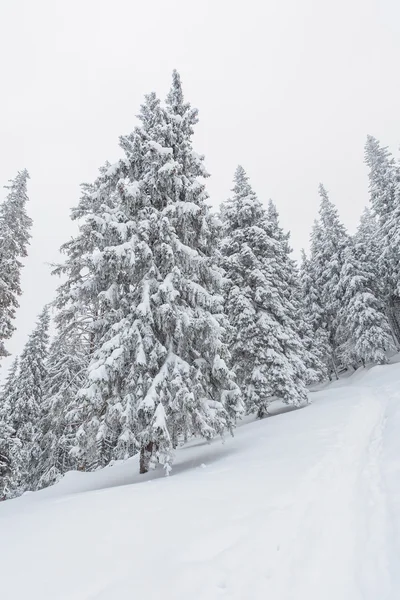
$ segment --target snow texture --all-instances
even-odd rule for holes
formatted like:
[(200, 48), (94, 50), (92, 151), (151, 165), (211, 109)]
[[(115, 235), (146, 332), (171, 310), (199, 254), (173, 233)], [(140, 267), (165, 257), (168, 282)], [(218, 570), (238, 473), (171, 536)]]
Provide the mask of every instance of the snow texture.
[(57, 485), (0, 504), (0, 545), (1, 597), (10, 600), (114, 600), (118, 598), (137, 598), (173, 600), (322, 600), (397, 600), (400, 596), (400, 573), (398, 567), (400, 536), (400, 362), (359, 370), (353, 375), (329, 385), (318, 384), (319, 390), (311, 393), (312, 405), (296, 411), (277, 403), (269, 408), (274, 415), (258, 422), (249, 417), (226, 444), (195, 439), (177, 451), (174, 471), (165, 479), (162, 468), (142, 476), (137, 475), (137, 457), (92, 473), (69, 472)]

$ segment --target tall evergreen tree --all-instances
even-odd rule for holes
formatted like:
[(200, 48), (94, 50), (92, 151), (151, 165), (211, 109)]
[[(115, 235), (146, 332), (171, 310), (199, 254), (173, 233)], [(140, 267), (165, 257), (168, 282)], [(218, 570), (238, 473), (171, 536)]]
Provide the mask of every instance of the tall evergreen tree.
[(224, 339), (226, 326), (219, 291), (223, 277), (211, 260), (213, 226), (206, 203), (207, 195), (201, 178), (206, 175), (202, 157), (193, 152), (191, 139), (198, 112), (184, 102), (178, 73), (174, 73), (173, 84), (164, 109), (154, 94), (147, 96), (140, 115), (141, 126), (120, 140), (126, 156), (117, 167), (118, 181), (110, 185), (105, 199), (94, 214), (89, 210), (81, 227), (81, 237), (93, 231), (94, 248), (85, 254), (85, 281), (76, 283), (74, 303), (83, 304), (83, 299), (96, 308), (92, 329), (96, 340), (93, 358), (89, 367), (87, 383), (80, 394), (76, 417), (82, 424), (76, 434), (73, 453), (82, 468), (93, 468), (107, 463), (114, 458), (127, 458), (139, 447), (141, 455), (140, 468), (143, 473), (158, 461), (170, 469), (174, 449), (182, 438), (196, 433), (208, 438), (233, 427), (236, 416), (241, 409), (239, 392), (225, 363), (229, 356)]
[(13, 429), (4, 421), (0, 419), (0, 501), (4, 500), (12, 496), (13, 483), (12, 485), (13, 470), (13, 465), (12, 452), (15, 441)]
[[(87, 360), (98, 346), (104, 331), (110, 323), (105, 314), (100, 312), (101, 294), (108, 286), (113, 289), (111, 282), (115, 274), (111, 260), (105, 262), (106, 270), (100, 275), (97, 263), (102, 257), (102, 251), (115, 245), (115, 239), (121, 239), (117, 229), (125, 225), (119, 223), (118, 208), (115, 204), (115, 196), (118, 182), (126, 176), (130, 162), (122, 160), (113, 165), (107, 162), (99, 169), (99, 175), (92, 184), (83, 184), (81, 197), (78, 206), (72, 209), (71, 218), (79, 224), (79, 233), (61, 247), (61, 251), (66, 257), (65, 262), (54, 269), (54, 274), (61, 276), (65, 280), (58, 289), (55, 304), (57, 311), (57, 322), (59, 333), (52, 348), (49, 379), (46, 383), (46, 403), (56, 402), (55, 414), (60, 416), (60, 410), (67, 428), (63, 442), (63, 450), (59, 456), (55, 456), (52, 450), (54, 439), (52, 435), (46, 436), (39, 466), (40, 481), (38, 485), (46, 485), (54, 477), (59, 478), (58, 466), (68, 464), (64, 450), (69, 449), (69, 466), (80, 469), (90, 469), (107, 463), (111, 458), (110, 454), (99, 461), (99, 455), (104, 455), (101, 442), (96, 440), (97, 430), (93, 428), (93, 436), (88, 435), (88, 422), (104, 409), (85, 401), (77, 394), (70, 394), (75, 383), (71, 387), (64, 402), (64, 393), (58, 394), (56, 381), (52, 384), (53, 377), (57, 377), (52, 368), (52, 363), (59, 363), (60, 367), (65, 368), (64, 360), (68, 363), (69, 349), (77, 344), (81, 348), (86, 346)], [(83, 377), (79, 376), (80, 388), (87, 380), (87, 372)], [(73, 373), (77, 365), (67, 365)], [(82, 434), (83, 429), (86, 433), (86, 447)], [(46, 432), (50, 424), (42, 423)], [(58, 465), (52, 464), (54, 457)], [(114, 311), (115, 320), (118, 312)], [(113, 313), (109, 311), (108, 318)]]
[(320, 345), (320, 338), (314, 336), (313, 331), (302, 292), (299, 271), (296, 263), (292, 257), (292, 250), (289, 243), (290, 234), (284, 232), (279, 222), (279, 215), (275, 204), (269, 200), (267, 213), (272, 237), (275, 241), (275, 251), (280, 265), (281, 279), (286, 297), (292, 306), (292, 328), (297, 332), (302, 343), (301, 345), (302, 353), (301, 357), (306, 367), (305, 381), (310, 384), (326, 377), (327, 371), (323, 358), (324, 352)]
[(71, 456), (71, 450), (74, 440), (74, 436), (79, 425), (75, 420), (75, 412), (77, 395), (85, 382), (89, 358), (89, 344), (88, 337), (82, 333), (78, 327), (74, 328), (62, 329), (63, 320), (59, 325), (57, 333), (49, 349), (49, 354), (46, 364), (46, 375), (43, 385), (43, 392), (41, 418), (39, 425), (40, 436), (39, 441), (39, 452), (36, 470), (35, 479), (39, 488), (48, 486), (58, 481), (65, 472), (74, 468), (75, 464)]
[[(385, 270), (382, 258), (382, 253), (384, 246), (381, 237), (381, 232), (377, 218), (369, 208), (365, 208), (361, 217), (357, 231), (353, 239), (356, 255), (365, 267), (369, 275), (368, 284), (372, 292), (383, 308), (391, 329), (394, 343), (399, 347), (399, 343), (396, 336), (397, 330), (396, 323), (393, 317), (393, 309), (388, 305), (387, 284), (387, 280), (382, 275)], [(395, 218), (396, 211), (393, 211), (393, 218)]]
[(398, 191), (399, 175), (399, 167), (394, 158), (389, 151), (387, 147), (382, 147), (377, 139), (372, 136), (368, 136), (365, 148), (365, 161), (369, 169), (369, 181), (370, 201), (374, 212), (378, 217), (381, 223), (385, 223), (392, 213), (398, 201), (397, 195)]
[(330, 380), (333, 372), (338, 377), (331, 332), (328, 326), (328, 315), (323, 295), (323, 287), (317, 284), (320, 279), (320, 275), (323, 268), (323, 263), (320, 249), (323, 247), (323, 230), (319, 221), (315, 220), (312, 228), (311, 237), (311, 255), (310, 259), (302, 264), (302, 276), (303, 295), (307, 312), (310, 316), (310, 320), (316, 338), (320, 343), (329, 378)]
[(32, 223), (26, 212), (28, 172), (23, 169), (7, 187), (9, 191), (7, 197), (0, 206), (0, 358), (8, 355), (4, 342), (9, 339), (15, 330), (13, 322), (18, 304), (18, 298), (22, 293), (20, 283), (20, 274), (22, 266), (21, 259), (27, 256), (27, 248), (30, 237), (29, 233)]
[(8, 373), (0, 394), (2, 411), (1, 409), (0, 413), (0, 417), (4, 420), (9, 420), (10, 414), (10, 408), (13, 404), (15, 400), (15, 382), (18, 376), (19, 370), (19, 357), (17, 356), (12, 362), (9, 369)]
[(379, 221), (379, 244), (381, 249), (379, 259), (380, 276), (384, 284), (384, 293), (387, 310), (398, 343), (400, 343), (400, 221), (400, 170), (399, 165), (395, 160), (386, 147), (382, 147), (374, 137), (368, 135), (365, 151), (365, 161), (369, 169), (369, 183), (370, 199), (373, 210)]
[(320, 297), (313, 278), (313, 274), (310, 261), (302, 249), (299, 276), (299, 287), (300, 305), (298, 310), (302, 312), (302, 321), (305, 323), (302, 338), (303, 343), (310, 354), (306, 361), (307, 371), (308, 372), (307, 383), (312, 383), (323, 379), (330, 375), (331, 369), (331, 349), (327, 332), (322, 320), (323, 311), (320, 302)]
[(58, 319), (60, 326), (63, 330), (71, 329), (71, 335), (91, 336), (93, 347), (96, 341), (93, 324), (97, 316), (98, 304), (95, 292), (91, 287), (90, 272), (90, 258), (98, 249), (103, 237), (104, 223), (102, 216), (112, 209), (112, 193), (115, 189), (124, 165), (121, 161), (114, 165), (107, 163), (99, 169), (99, 175), (93, 184), (83, 184), (81, 197), (78, 206), (72, 209), (71, 218), (79, 224), (79, 234), (70, 240), (61, 247), (61, 252), (67, 257), (63, 264), (57, 266), (53, 273), (60, 276), (65, 280), (58, 289), (55, 305), (58, 310)]
[(368, 271), (371, 275), (370, 284), (374, 293), (380, 300), (384, 300), (385, 296), (385, 289), (384, 282), (381, 276), (380, 259), (382, 248), (381, 249), (379, 224), (377, 219), (370, 209), (366, 207), (361, 216), (359, 225), (353, 238), (353, 242), (356, 253), (368, 266)]
[(39, 444), (40, 434), (39, 425), (42, 412), (43, 387), (46, 374), (46, 363), (48, 351), (49, 330), (50, 312), (46, 306), (39, 316), (36, 326), (30, 336), (21, 354), (19, 372), (15, 380), (10, 409), (10, 424), (21, 444), (21, 456), (19, 490), (33, 489), (35, 482), (35, 476), (39, 450)]
[(274, 207), (270, 205), (270, 218), (252, 189), (244, 169), (239, 166), (235, 172), (233, 194), (221, 207), (224, 237), (221, 243), (222, 262), (229, 282), (227, 292), (226, 309), (231, 325), (231, 349), (234, 368), (243, 391), (247, 409), (261, 417), (267, 413), (270, 400), (276, 396), (290, 404), (298, 405), (308, 400), (304, 383), (306, 369), (302, 357), (304, 353), (294, 321), (294, 309), (290, 296), (289, 264), (284, 248), (288, 238), (277, 230), (277, 219), (272, 214)]
[(386, 351), (395, 349), (389, 324), (383, 310), (383, 306), (373, 292), (374, 273), (366, 261), (362, 244), (347, 246), (345, 253), (345, 261), (341, 271), (340, 286), (342, 303), (339, 313), (338, 337), (344, 341), (338, 348), (338, 353), (344, 364), (356, 364), (360, 362), (364, 365), (368, 362), (381, 364), (386, 362)]
[(20, 441), (15, 435), (15, 431), (10, 424), (11, 408), (15, 394), (15, 383), (18, 372), (19, 362), (18, 356), (12, 363), (0, 395), (0, 501), (12, 497), (19, 481), (19, 471), (21, 462), (20, 457)]
[(335, 352), (338, 342), (336, 338), (340, 305), (339, 283), (341, 270), (343, 266), (345, 250), (350, 241), (345, 228), (340, 221), (337, 209), (330, 200), (327, 192), (322, 183), (319, 188), (320, 199), (319, 220), (314, 226), (311, 243), (311, 267), (315, 284), (320, 298), (319, 304), (323, 312), (318, 318), (322, 326), (327, 332), (332, 353), (331, 358), (333, 368), (336, 370), (337, 359)]

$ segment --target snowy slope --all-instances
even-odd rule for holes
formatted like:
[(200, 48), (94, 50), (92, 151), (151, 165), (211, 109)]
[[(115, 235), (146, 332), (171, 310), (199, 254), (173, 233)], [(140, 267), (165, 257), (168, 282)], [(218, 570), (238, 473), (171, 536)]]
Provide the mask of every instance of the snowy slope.
[(223, 446), (218, 439), (209, 445), (197, 440), (179, 450), (171, 478), (160, 477), (158, 472), (138, 477), (136, 459), (95, 473), (70, 473), (60, 484), (49, 489), (0, 504), (0, 595), (3, 600), (115, 600), (119, 599), (174, 600), (363, 600), (400, 599), (400, 363), (357, 372), (351, 377), (311, 394), (313, 405), (256, 422), (249, 420), (238, 428), (234, 439), (228, 438)]

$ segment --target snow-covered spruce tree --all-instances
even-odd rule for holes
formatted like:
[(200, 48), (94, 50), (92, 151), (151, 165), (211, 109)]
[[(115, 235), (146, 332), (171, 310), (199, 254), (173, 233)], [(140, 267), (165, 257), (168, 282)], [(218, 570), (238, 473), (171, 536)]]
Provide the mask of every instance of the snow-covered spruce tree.
[[(72, 219), (79, 222), (79, 234), (62, 246), (61, 250), (67, 257), (64, 263), (55, 269), (54, 273), (63, 276), (65, 280), (58, 290), (55, 304), (58, 311), (57, 321), (61, 335), (87, 346), (88, 359), (99, 346), (104, 335), (108, 331), (117, 323), (129, 303), (129, 298), (124, 299), (124, 293), (117, 297), (117, 291), (123, 286), (118, 286), (118, 270), (113, 261), (113, 247), (121, 246), (121, 239), (125, 235), (123, 229), (129, 230), (123, 221), (124, 217), (117, 202), (118, 197), (117, 186), (120, 176), (124, 180), (123, 168), (127, 172), (127, 167), (121, 161), (113, 166), (107, 163), (100, 169), (99, 176), (93, 184), (83, 184), (81, 197), (78, 206), (72, 210)], [(79, 469), (90, 470), (107, 464), (112, 459), (115, 442), (119, 432), (117, 427), (113, 439), (103, 439), (100, 434), (105, 428), (100, 429), (101, 422), (104, 418), (104, 403), (100, 398), (100, 404), (96, 404), (90, 400), (75, 394), (66, 408), (66, 418), (69, 424), (67, 435), (73, 434), (69, 440), (71, 465)], [(127, 445), (130, 455), (133, 451), (135, 440), (131, 438)], [(123, 291), (129, 290), (129, 278), (127, 277)], [(81, 386), (87, 381), (87, 368)], [(126, 263), (126, 269), (130, 271), (129, 258)], [(120, 260), (126, 260), (127, 250)]]
[(30, 237), (29, 233), (32, 223), (26, 212), (28, 171), (24, 170), (17, 174), (14, 180), (10, 181), (10, 185), (6, 186), (9, 191), (7, 197), (0, 206), (0, 358), (8, 354), (4, 344), (11, 336), (14, 331), (13, 321), (15, 317), (15, 312), (18, 307), (18, 298), (22, 293), (20, 285), (20, 273), (22, 266), (20, 259), (27, 256), (27, 247)]
[(107, 163), (100, 168), (98, 177), (93, 184), (83, 184), (81, 197), (78, 206), (72, 209), (71, 219), (80, 223), (79, 234), (63, 245), (60, 250), (67, 257), (64, 263), (54, 268), (54, 274), (62, 276), (66, 281), (58, 288), (55, 304), (58, 311), (57, 321), (63, 330), (69, 329), (72, 335), (91, 336), (91, 346), (95, 346), (95, 332), (93, 328), (93, 324), (97, 315), (97, 306), (98, 302), (95, 292), (91, 287), (91, 283), (88, 266), (92, 253), (98, 250), (102, 243), (107, 244), (103, 239), (104, 223), (102, 219), (105, 212), (111, 210), (112, 194), (120, 177), (120, 172), (123, 167), (122, 161), (114, 165)]
[(387, 147), (382, 147), (377, 139), (372, 136), (368, 136), (365, 148), (365, 161), (370, 170), (369, 173), (369, 181), (370, 201), (374, 212), (378, 217), (381, 222), (385, 222), (392, 212), (397, 202), (397, 188), (399, 180), (399, 167), (394, 158), (389, 151)]
[(351, 364), (356, 365), (361, 362), (364, 366), (369, 362), (381, 364), (386, 362), (386, 351), (394, 349), (393, 339), (388, 321), (384, 313), (382, 304), (372, 291), (374, 275), (365, 259), (362, 244), (356, 245), (349, 244), (345, 251), (345, 259), (340, 278), (341, 306), (339, 313), (338, 338), (344, 340), (337, 350), (343, 364)]
[(382, 262), (386, 267), (387, 278), (385, 277), (387, 293), (387, 310), (391, 324), (391, 326), (396, 338), (397, 344), (400, 345), (400, 249), (400, 183), (397, 190), (397, 199), (396, 204), (384, 228)]
[(238, 382), (242, 389), (248, 412), (256, 412), (260, 418), (267, 414), (270, 401), (275, 395), (290, 404), (298, 405), (308, 400), (304, 382), (306, 368), (302, 359), (304, 351), (293, 321), (294, 311), (287, 288), (288, 284), (285, 261), (282, 247), (272, 233), (273, 224), (269, 219), (266, 211), (252, 189), (244, 169), (239, 166), (235, 172), (233, 194), (221, 207), (221, 217), (223, 225), (223, 238), (221, 242), (222, 263), (228, 280), (226, 299), (226, 310), (231, 326), (231, 336), (230, 345), (233, 363)]
[[(397, 329), (393, 311), (388, 305), (387, 286), (387, 281), (383, 275), (385, 270), (382, 258), (382, 253), (385, 249), (382, 245), (381, 232), (377, 218), (369, 208), (365, 208), (361, 217), (357, 231), (353, 238), (354, 248), (356, 255), (361, 262), (365, 271), (369, 274), (369, 286), (372, 292), (383, 308), (392, 332), (393, 340), (397, 348), (399, 348), (399, 343), (396, 335)], [(396, 212), (394, 209), (392, 215), (395, 219)]]
[(339, 290), (339, 282), (341, 270), (344, 263), (344, 252), (350, 240), (344, 226), (340, 221), (337, 209), (329, 199), (327, 192), (321, 183), (319, 189), (320, 198), (319, 221), (314, 225), (311, 243), (311, 267), (316, 288), (320, 297), (320, 303), (323, 313), (320, 318), (322, 327), (326, 329), (329, 337), (329, 342), (332, 349), (331, 361), (333, 370), (337, 370), (337, 358), (335, 353), (338, 342), (336, 335), (338, 322), (338, 315), (341, 302)]
[(41, 436), (39, 427), (42, 411), (43, 387), (46, 375), (46, 362), (48, 353), (49, 329), (49, 323), (50, 319), (48, 307), (45, 307), (39, 317), (35, 328), (29, 337), (20, 357), (19, 375), (15, 378), (15, 385), (10, 402), (10, 424), (21, 444), (18, 491), (22, 492), (29, 489), (34, 489), (36, 470), (39, 453), (39, 441)]
[(213, 236), (212, 222), (206, 203), (207, 195), (201, 178), (206, 175), (202, 158), (193, 152), (191, 139), (198, 112), (184, 102), (178, 73), (174, 73), (172, 88), (164, 109), (154, 94), (147, 96), (140, 115), (141, 126), (120, 140), (126, 155), (119, 181), (95, 216), (87, 215), (82, 226), (98, 230), (96, 247), (85, 255), (86, 278), (83, 290), (75, 289), (78, 303), (85, 293), (90, 296), (89, 303), (97, 305), (97, 315), (93, 324), (96, 337), (96, 347), (88, 372), (88, 382), (80, 393), (81, 425), (77, 432), (73, 452), (82, 468), (93, 468), (132, 455), (136, 448), (140, 448), (140, 471), (145, 472), (158, 461), (169, 470), (174, 449), (182, 437), (198, 434), (208, 439), (232, 427), (241, 407), (239, 391), (225, 362), (229, 356), (224, 339), (226, 324), (219, 290), (222, 280), (221, 273), (210, 259)]
[(43, 394), (41, 416), (39, 427), (41, 435), (39, 442), (39, 453), (35, 477), (38, 489), (56, 483), (64, 473), (74, 468), (75, 464), (71, 456), (71, 450), (74, 440), (74, 436), (80, 423), (75, 422), (76, 413), (77, 395), (84, 384), (89, 360), (89, 338), (81, 330), (79, 326), (72, 327), (70, 322), (68, 328), (63, 329), (63, 320), (59, 321), (57, 333), (49, 349), (49, 354), (46, 364), (46, 375), (43, 385)]
[[(8, 425), (6, 421), (0, 420), (0, 501), (5, 500), (8, 498), (12, 497), (12, 493), (14, 486), (13, 477), (14, 471), (13, 450), (17, 449), (16, 444), (16, 440), (14, 436), (14, 432), (10, 425)], [(2, 408), (0, 405), (0, 411)]]
[[(198, 120), (197, 111), (184, 101), (179, 74), (175, 71), (165, 110), (160, 113), (161, 123), (152, 126), (154, 140), (151, 144), (153, 158), (147, 166), (143, 179), (152, 206), (157, 207), (155, 235), (151, 240), (154, 263), (150, 268), (150, 286), (141, 300), (141, 305), (150, 291), (152, 302), (148, 306), (151, 312), (145, 317), (144, 322), (150, 317), (153, 322), (152, 331), (153, 345), (148, 348), (149, 360), (158, 355), (156, 375), (146, 373), (146, 393), (138, 405), (142, 472), (148, 469), (148, 460), (159, 459), (168, 464), (171, 451), (177, 445), (179, 438), (198, 434), (208, 439), (227, 429), (231, 431), (242, 408), (240, 393), (225, 362), (229, 355), (225, 341), (227, 322), (223, 314), (223, 299), (221, 294), (222, 276), (213, 259), (213, 244), (216, 234), (214, 220), (206, 203), (208, 196), (202, 179), (208, 176), (204, 166), (204, 158), (193, 151), (192, 144), (193, 129)], [(142, 122), (147, 120), (143, 113)]]
[(380, 266), (381, 249), (379, 225), (376, 217), (369, 208), (366, 207), (361, 216), (358, 228), (353, 238), (353, 244), (357, 255), (367, 267), (367, 271), (371, 274), (370, 284), (371, 288), (378, 299), (384, 301), (385, 297), (385, 288), (383, 278), (381, 277)]
[[(79, 223), (79, 233), (61, 247), (61, 251), (66, 257), (65, 262), (54, 269), (54, 274), (59, 275), (65, 280), (58, 289), (55, 304), (57, 311), (57, 321), (60, 354), (58, 358), (54, 355), (51, 360), (64, 362), (63, 352), (68, 349), (61, 342), (68, 339), (68, 347), (78, 345), (80, 349), (84, 348), (87, 362), (99, 344), (103, 334), (109, 325), (110, 312), (106, 315), (100, 314), (100, 292), (111, 285), (113, 264), (101, 275), (96, 266), (102, 251), (115, 243), (115, 239), (121, 240), (117, 229), (119, 225), (118, 207), (114, 205), (117, 182), (129, 170), (123, 160), (113, 165), (106, 163), (100, 168), (98, 178), (91, 184), (83, 184), (81, 197), (77, 207), (72, 210), (71, 218)], [(70, 446), (70, 466), (79, 469), (89, 469), (106, 464), (111, 458), (110, 452), (107, 453), (100, 439), (96, 439), (98, 424), (89, 432), (89, 424), (104, 408), (95, 406), (90, 402), (86, 402), (77, 394), (69, 394), (64, 408), (67, 427), (65, 442)], [(41, 461), (40, 468), (41, 477), (40, 485), (46, 484), (43, 474), (47, 471), (45, 466)], [(80, 388), (87, 379), (87, 369), (80, 383)], [(48, 474), (58, 476), (56, 471), (52, 469)], [(119, 317), (116, 310), (113, 315), (114, 320)], [(76, 438), (79, 431), (79, 445)], [(46, 402), (50, 401), (46, 393)], [(58, 403), (59, 397), (53, 399)]]
[(21, 462), (19, 454), (20, 448), (20, 442), (15, 436), (15, 432), (10, 423), (11, 406), (14, 400), (15, 394), (15, 382), (18, 372), (19, 360), (18, 357), (12, 363), (0, 395), (0, 501), (12, 497), (16, 488), (19, 478), (19, 470)]
[(326, 311), (322, 297), (322, 290), (317, 286), (316, 282), (319, 275), (320, 265), (316, 258), (319, 256), (319, 249), (323, 243), (323, 233), (322, 228), (318, 220), (315, 220), (312, 229), (310, 238), (311, 242), (311, 258), (302, 262), (301, 269), (301, 282), (304, 301), (306, 311), (309, 316), (317, 343), (321, 350), (324, 363), (326, 366), (329, 379), (334, 371), (337, 375), (335, 362), (333, 358), (333, 350), (328, 329), (327, 316)]
[(310, 322), (302, 292), (298, 267), (295, 261), (291, 256), (292, 252), (289, 242), (290, 234), (284, 232), (279, 223), (279, 215), (275, 204), (269, 199), (267, 214), (270, 225), (271, 236), (275, 243), (275, 250), (280, 270), (280, 279), (283, 285), (283, 291), (293, 308), (292, 315), (292, 327), (300, 336), (302, 353), (301, 357), (306, 367), (305, 381), (308, 384), (322, 380), (327, 376), (327, 370), (324, 360), (325, 348), (321, 346), (321, 336), (316, 337)]
[(383, 282), (385, 303), (387, 312), (398, 343), (400, 343), (400, 220), (400, 170), (399, 165), (394, 159), (386, 147), (381, 147), (378, 141), (373, 136), (368, 136), (365, 151), (365, 161), (369, 169), (369, 181), (370, 199), (373, 210), (379, 221), (379, 241), (380, 249), (379, 264), (380, 276)]
[(307, 353), (306, 355), (305, 362), (307, 369), (307, 378), (306, 380), (308, 384), (320, 381), (330, 376), (331, 367), (330, 369), (331, 351), (327, 333), (323, 327), (320, 319), (322, 312), (319, 302), (319, 297), (313, 279), (310, 261), (302, 249), (300, 267), (299, 272), (298, 299), (298, 312), (302, 315), (300, 332), (303, 345)]
[(6, 379), (0, 393), (1, 403), (0, 418), (3, 420), (9, 420), (10, 412), (10, 407), (15, 400), (15, 382), (18, 376), (19, 372), (19, 357), (17, 356), (12, 362), (8, 371)]

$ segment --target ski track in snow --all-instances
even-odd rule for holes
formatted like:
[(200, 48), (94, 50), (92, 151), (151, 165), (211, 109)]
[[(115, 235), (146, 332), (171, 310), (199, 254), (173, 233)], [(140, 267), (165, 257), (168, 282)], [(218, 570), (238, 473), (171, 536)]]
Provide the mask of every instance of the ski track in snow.
[(223, 446), (216, 442), (209, 446), (196, 441), (179, 451), (172, 477), (160, 479), (156, 472), (141, 480), (133, 472), (137, 459), (93, 474), (70, 474), (59, 486), (0, 505), (0, 579), (4, 600), (113, 600), (119, 598), (158, 600), (329, 600), (398, 600), (400, 594), (399, 560), (400, 506), (400, 364), (366, 370), (312, 394), (312, 406), (239, 427), (235, 437)]

